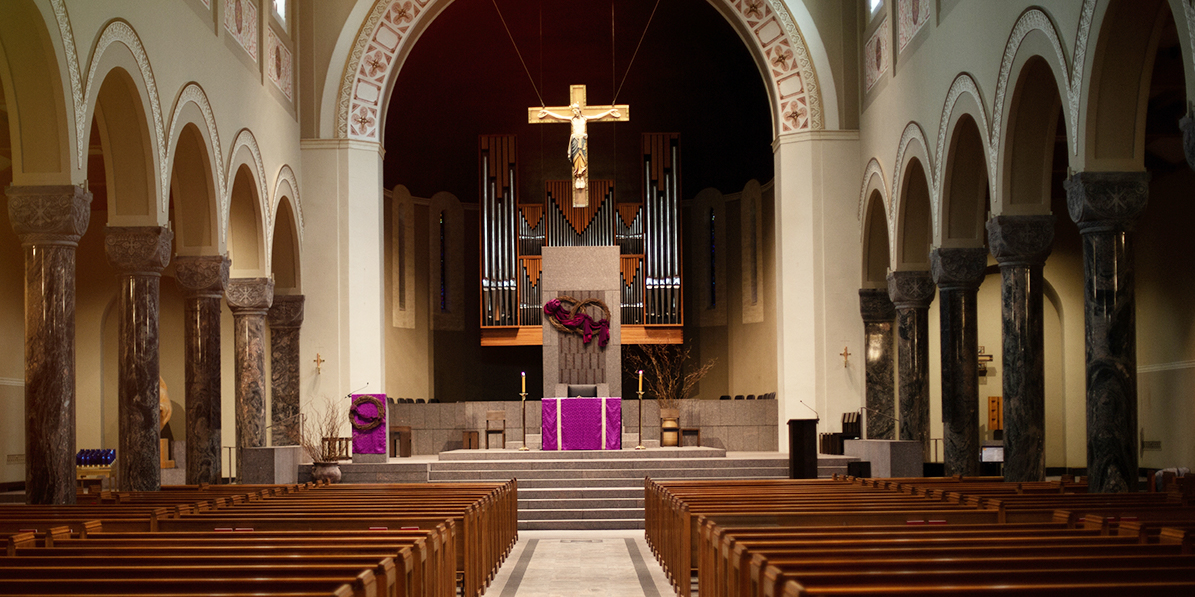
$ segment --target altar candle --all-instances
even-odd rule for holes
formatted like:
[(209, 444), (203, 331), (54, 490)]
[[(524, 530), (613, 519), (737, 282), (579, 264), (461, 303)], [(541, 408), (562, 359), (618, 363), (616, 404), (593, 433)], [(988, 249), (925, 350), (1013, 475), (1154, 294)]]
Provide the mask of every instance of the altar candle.
[(522, 388), (521, 390), (524, 394), (526, 391), (526, 375), (525, 371), (521, 373), (521, 378)]
[(638, 381), (638, 391), (642, 393), (643, 383), (643, 370), (639, 370), (638, 373), (639, 378)]

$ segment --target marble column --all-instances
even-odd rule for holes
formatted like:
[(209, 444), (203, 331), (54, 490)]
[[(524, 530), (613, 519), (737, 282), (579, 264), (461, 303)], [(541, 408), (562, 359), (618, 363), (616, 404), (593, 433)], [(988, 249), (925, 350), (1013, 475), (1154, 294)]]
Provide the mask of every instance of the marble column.
[(1054, 215), (1025, 215), (1021, 216), (995, 216), (987, 222), (989, 246), (1001, 269), (1003, 422), (1004, 474), (1006, 480), (1015, 482), (1042, 481), (1045, 477), (1045, 433), (1043, 265), (1051, 250), (1055, 219)]
[(25, 463), (26, 501), (31, 504), (74, 504), (76, 497), (74, 463), (76, 423), (75, 383), (75, 315), (76, 251), (79, 239), (87, 230), (90, 214), (91, 193), (76, 185), (56, 186), (10, 186), (6, 188), (10, 222), (24, 249), (25, 362)]
[(271, 338), (271, 421), (273, 425), (272, 445), (299, 445), (300, 441), (297, 417), (300, 411), (299, 340), (304, 311), (304, 295), (276, 295), (267, 316)]
[(1123, 492), (1136, 490), (1138, 476), (1137, 429), (1137, 403), (1134, 257), (1131, 231), (1133, 223), (1148, 204), (1149, 174), (1145, 172), (1078, 172), (1065, 182), (1069, 215), (1079, 226), (1083, 243), (1086, 365), (1087, 460), (1090, 492)]
[(186, 484), (219, 484), (221, 479), (221, 307), (224, 289), (228, 284), (230, 260), (225, 256), (184, 256), (176, 258), (176, 279), (183, 292), (185, 302), (184, 310), (186, 441)]
[(897, 312), (897, 333), (900, 439), (922, 442), (924, 454), (929, 455), (929, 431), (928, 309), (934, 298), (935, 287), (929, 271), (893, 271), (888, 274), (888, 292)]
[(866, 438), (871, 439), (896, 439), (894, 325), (896, 311), (885, 289), (860, 289), (860, 310), (864, 324), (865, 338), (865, 402)]
[(265, 319), (273, 299), (273, 280), (268, 278), (234, 278), (229, 281), (226, 297), (234, 317), (235, 331), (236, 443), (238, 449), (248, 447), (261, 447), (266, 445), (265, 396), (265, 350), (264, 346), (265, 330)]
[(947, 475), (979, 475), (978, 352), (976, 299), (979, 286), (983, 282), (987, 261), (987, 249), (981, 248), (936, 248), (931, 253), (931, 271), (939, 292), (941, 352), (941, 392), (944, 447), (944, 468)]
[(159, 345), (159, 304), (161, 271), (169, 263), (173, 231), (162, 226), (118, 227), (108, 226), (105, 235), (105, 250), (109, 264), (117, 271), (120, 281), (118, 305), (120, 316), (118, 339), (119, 346), (118, 375), (119, 446), (117, 452), (120, 489), (128, 491), (157, 491), (161, 483), (159, 402), (160, 396)]

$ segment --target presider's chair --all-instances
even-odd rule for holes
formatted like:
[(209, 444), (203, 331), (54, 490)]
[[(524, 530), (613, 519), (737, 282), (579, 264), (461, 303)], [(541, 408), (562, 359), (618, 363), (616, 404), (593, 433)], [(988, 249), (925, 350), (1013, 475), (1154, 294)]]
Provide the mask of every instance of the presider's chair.
[(501, 439), (500, 448), (505, 448), (506, 439), (505, 438), (505, 411), (501, 410), (495, 411), (487, 411), (486, 431), (486, 449), (490, 449), (490, 436), (494, 434), (501, 434)]

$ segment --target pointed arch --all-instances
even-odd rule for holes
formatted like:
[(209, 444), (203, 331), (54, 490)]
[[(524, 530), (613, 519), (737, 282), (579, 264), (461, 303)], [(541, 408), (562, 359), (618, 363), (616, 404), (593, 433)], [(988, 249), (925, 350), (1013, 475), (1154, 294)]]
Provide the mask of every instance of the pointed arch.
[(89, 143), (90, 128), (88, 124), (95, 115), (104, 86), (112, 80), (113, 71), (121, 71), (145, 114), (149, 171), (153, 176), (149, 198), (156, 208), (156, 224), (165, 224), (167, 216), (169, 191), (169, 165), (165, 158), (166, 154), (163, 115), (155, 80), (145, 49), (132, 26), (122, 19), (113, 19), (103, 27), (94, 47), (87, 74), (83, 97), (85, 109), (81, 120), (76, 113), (77, 156), (78, 164), (85, 166), (86, 162), (84, 154)]

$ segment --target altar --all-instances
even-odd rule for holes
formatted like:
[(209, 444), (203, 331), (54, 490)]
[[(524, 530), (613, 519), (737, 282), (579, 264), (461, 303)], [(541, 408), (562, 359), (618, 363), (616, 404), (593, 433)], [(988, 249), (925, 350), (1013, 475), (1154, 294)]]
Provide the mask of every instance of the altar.
[(622, 414), (621, 399), (617, 397), (586, 398), (582, 397), (566, 398), (546, 398), (542, 399), (541, 426), (543, 450), (617, 450), (621, 448)]

